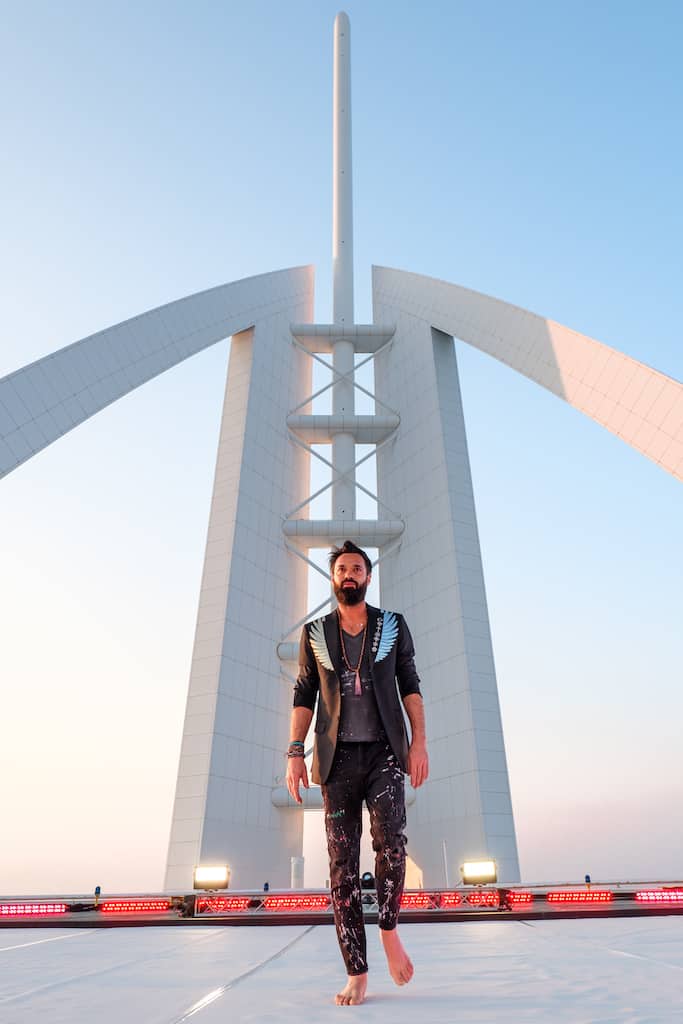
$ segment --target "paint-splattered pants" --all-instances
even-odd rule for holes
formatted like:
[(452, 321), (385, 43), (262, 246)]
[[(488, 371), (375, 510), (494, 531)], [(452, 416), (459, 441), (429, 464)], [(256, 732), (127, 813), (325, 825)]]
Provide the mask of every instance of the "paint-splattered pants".
[(373, 849), (375, 853), (375, 873), (380, 929), (391, 930), (396, 926), (405, 876), (405, 827), (404, 774), (388, 742), (359, 743), (338, 743), (330, 775), (322, 788), (330, 869), (331, 897), (339, 944), (348, 975), (358, 975), (367, 972), (366, 939), (363, 918), (359, 872), (360, 841), (362, 829), (362, 804), (365, 799), (369, 811)]

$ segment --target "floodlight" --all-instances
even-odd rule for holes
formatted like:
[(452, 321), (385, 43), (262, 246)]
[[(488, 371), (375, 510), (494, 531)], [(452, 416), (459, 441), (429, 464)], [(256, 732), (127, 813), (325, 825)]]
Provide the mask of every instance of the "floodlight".
[(194, 868), (193, 885), (193, 889), (202, 889), (209, 890), (224, 889), (228, 888), (230, 879), (230, 869), (228, 865), (222, 865), (218, 866), (198, 866)]
[(476, 885), (495, 884), (497, 880), (497, 870), (495, 861), (491, 860), (485, 860), (476, 862), (465, 862), (461, 867), (461, 871), (463, 879), (463, 883), (467, 885)]

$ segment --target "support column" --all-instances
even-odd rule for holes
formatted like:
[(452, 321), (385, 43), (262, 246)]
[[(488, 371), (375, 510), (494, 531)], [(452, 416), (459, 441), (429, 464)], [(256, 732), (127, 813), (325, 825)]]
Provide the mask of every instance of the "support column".
[(382, 606), (404, 611), (413, 635), (426, 710), (430, 779), (416, 794), (416, 801), (408, 813), (408, 850), (428, 886), (444, 884), (443, 850), (447, 850), (449, 878), (458, 879), (461, 862), (492, 857), (498, 862), (500, 881), (519, 881), (519, 867), (471, 479), (453, 339), (432, 328), (428, 322), (378, 301), (375, 294), (375, 318), (382, 321), (393, 320), (398, 324), (390, 352), (376, 359), (376, 392), (379, 399), (391, 402), (402, 416), (396, 443), (378, 452), (378, 493), (381, 499), (400, 509), (406, 522), (400, 550), (383, 561), (381, 583)]
[(275, 643), (295, 618), (306, 614), (308, 568), (282, 545), (282, 511), (305, 498), (309, 482), (309, 454), (289, 441), (286, 413), (310, 392), (310, 360), (290, 343), (290, 320), (311, 318), (312, 294), (282, 313), (257, 322), (254, 328), (233, 337), (209, 526), (165, 885), (166, 890), (189, 890), (194, 865), (229, 863), (232, 872), (231, 885), (236, 888), (260, 887), (266, 879), (276, 888), (290, 885), (290, 857), (302, 855), (303, 817), (273, 805), (272, 792), (284, 775), (292, 692), (282, 684)]

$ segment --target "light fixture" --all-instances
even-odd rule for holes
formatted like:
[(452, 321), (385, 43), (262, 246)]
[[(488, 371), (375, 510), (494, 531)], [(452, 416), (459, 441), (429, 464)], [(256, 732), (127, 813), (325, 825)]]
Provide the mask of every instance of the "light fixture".
[(679, 888), (669, 888), (671, 889), (651, 890), (640, 890), (635, 893), (635, 901), (641, 903), (652, 905), (665, 904), (679, 904), (683, 903), (683, 889)]
[(431, 893), (422, 891), (424, 892), (403, 892), (400, 905), (402, 909), (427, 910), (434, 909), (436, 900), (435, 895)]
[(461, 871), (464, 885), (478, 885), (495, 884), (497, 881), (497, 870), (495, 861), (491, 860), (485, 860), (476, 862), (465, 862), (461, 867)]
[(467, 894), (466, 901), (470, 906), (479, 907), (487, 907), (498, 908), (500, 904), (500, 895), (497, 889), (487, 890), (477, 889)]
[(462, 898), (459, 892), (448, 891), (446, 892), (441, 892), (439, 904), (442, 909), (453, 908), (462, 904)]
[(119, 898), (110, 900), (106, 899), (99, 904), (100, 912), (107, 914), (159, 913), (168, 912), (171, 908), (171, 900), (166, 898), (140, 898)]
[(270, 895), (264, 898), (262, 905), (265, 911), (284, 911), (289, 910), (293, 911), (306, 910), (328, 910), (330, 906), (330, 895), (320, 894), (284, 895)]
[(565, 891), (552, 891), (547, 893), (546, 902), (554, 904), (602, 904), (612, 902), (613, 898), (613, 892), (606, 890), (569, 890)]
[(211, 913), (218, 914), (224, 913), (245, 912), (248, 910), (251, 902), (251, 897), (247, 896), (243, 897), (215, 896), (198, 896), (195, 901), (194, 908), (195, 915)]
[(193, 883), (193, 889), (199, 889), (210, 890), (225, 889), (229, 887), (230, 877), (230, 869), (228, 865), (222, 865), (218, 866), (198, 866), (194, 868)]
[(510, 909), (514, 910), (532, 906), (534, 899), (533, 893), (524, 891), (514, 890), (509, 890), (505, 892), (505, 898)]
[(64, 903), (50, 903), (40, 902), (18, 903), (4, 902), (0, 904), (0, 917), (33, 916), (43, 916), (68, 913), (69, 907)]

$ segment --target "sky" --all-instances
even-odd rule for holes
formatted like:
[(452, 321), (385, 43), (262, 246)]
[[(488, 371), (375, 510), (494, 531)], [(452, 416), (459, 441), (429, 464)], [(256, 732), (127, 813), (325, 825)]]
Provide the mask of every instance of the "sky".
[[(390, 265), (455, 282), (548, 316), (681, 380), (682, 261), (680, 4), (606, 0), (599, 4), (351, 1), (356, 320), (371, 321), (370, 265)], [(195, 291), (283, 267), (316, 264), (316, 320), (331, 319), (331, 136), (333, 3), (317, 0), (94, 5), (67, 0), (63, 3), (2, 4), (0, 111), (3, 123), (0, 376), (108, 325)], [(152, 381), (61, 439), (0, 482), (0, 670), (4, 732), (0, 753), (0, 893), (157, 890), (162, 886), (229, 345), (226, 341)], [(682, 878), (680, 725), (683, 703), (681, 656), (682, 496), (680, 483), (581, 414), (482, 353), (456, 343), (523, 880)]]

